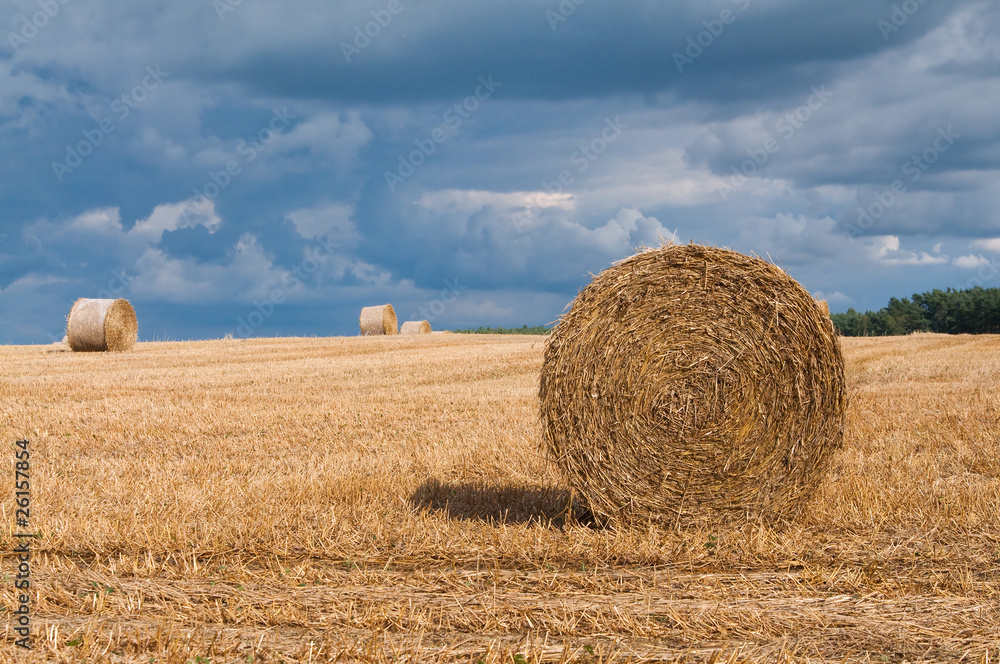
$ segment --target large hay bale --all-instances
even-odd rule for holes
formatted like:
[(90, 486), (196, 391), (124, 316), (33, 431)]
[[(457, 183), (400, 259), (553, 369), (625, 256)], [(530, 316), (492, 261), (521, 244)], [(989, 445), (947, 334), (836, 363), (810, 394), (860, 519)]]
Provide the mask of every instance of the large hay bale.
[(407, 321), (402, 324), (400, 328), (400, 334), (432, 334), (432, 329), (430, 323), (425, 320), (420, 321)]
[(93, 299), (81, 298), (75, 302), (68, 317), (66, 338), (72, 351), (126, 351), (132, 349), (137, 340), (137, 321), (134, 309), (126, 299)]
[(836, 336), (810, 295), (779, 268), (760, 259), (713, 247), (671, 245), (633, 255), (600, 273), (579, 295), (548, 338), (540, 382), (541, 413), (548, 450), (569, 481), (599, 519), (620, 523), (653, 521), (674, 525), (757, 516), (769, 520), (794, 516), (825, 473), (833, 451), (842, 444), (846, 403), (843, 360)]
[(362, 335), (393, 335), (398, 334), (397, 325), (397, 319), (391, 304), (384, 305), (365, 307), (361, 310), (359, 321), (360, 329)]
[(816, 302), (823, 314), (828, 317), (830, 316), (830, 312), (828, 304), (826, 300), (817, 300)]

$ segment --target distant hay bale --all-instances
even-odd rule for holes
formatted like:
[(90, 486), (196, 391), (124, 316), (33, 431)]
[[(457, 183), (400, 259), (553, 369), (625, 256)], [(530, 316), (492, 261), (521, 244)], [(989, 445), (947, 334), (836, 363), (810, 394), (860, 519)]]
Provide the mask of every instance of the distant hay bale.
[(540, 382), (541, 415), (547, 449), (568, 480), (600, 520), (621, 523), (661, 522), (670, 525), (729, 520), (754, 515), (769, 521), (794, 516), (825, 474), (833, 451), (842, 444), (846, 404), (843, 357), (832, 326), (803, 288), (775, 265), (722, 248), (670, 245), (637, 254), (600, 273), (578, 296), (547, 340)]
[(432, 329), (430, 323), (425, 320), (420, 321), (407, 321), (402, 324), (400, 328), (400, 334), (432, 334)]
[(132, 349), (137, 340), (137, 321), (134, 309), (126, 299), (93, 299), (81, 298), (75, 302), (67, 320), (67, 341), (72, 351), (126, 351)]
[(386, 305), (364, 307), (361, 311), (359, 322), (361, 333), (363, 335), (393, 335), (398, 334), (397, 325), (397, 319), (391, 304), (384, 304)]

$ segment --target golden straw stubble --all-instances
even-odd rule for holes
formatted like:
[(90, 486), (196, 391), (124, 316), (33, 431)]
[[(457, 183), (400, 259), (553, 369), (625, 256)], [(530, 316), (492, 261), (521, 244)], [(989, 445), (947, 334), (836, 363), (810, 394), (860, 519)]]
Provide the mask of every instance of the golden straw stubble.
[(833, 451), (842, 444), (847, 399), (842, 352), (831, 325), (810, 295), (793, 279), (771, 263), (726, 249), (693, 245), (670, 245), (636, 254), (597, 275), (580, 294), (552, 332), (546, 346), (540, 384), (541, 412), (546, 446), (567, 479), (599, 519), (616, 523), (659, 522), (674, 525), (757, 516), (769, 520), (792, 518), (825, 475)]
[(96, 299), (80, 298), (75, 302), (67, 319), (67, 340), (72, 351), (126, 351), (132, 349), (137, 340), (137, 320), (134, 309), (126, 299)]

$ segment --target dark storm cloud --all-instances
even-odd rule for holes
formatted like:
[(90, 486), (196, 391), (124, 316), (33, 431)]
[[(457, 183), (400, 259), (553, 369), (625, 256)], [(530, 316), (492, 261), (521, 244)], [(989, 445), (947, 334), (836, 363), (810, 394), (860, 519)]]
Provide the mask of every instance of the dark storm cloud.
[[(672, 235), (770, 255), (837, 306), (879, 303), (916, 285), (961, 285), (994, 245), (974, 241), (1000, 237), (1000, 190), (993, 184), (1000, 161), (998, 8), (984, 2), (727, 0), (700, 2), (521, 0), (500, 4), (448, 1), (376, 0), (358, 3), (181, 0), (148, 4), (72, 0), (33, 32), (24, 25), (39, 11), (36, 0), (14, 0), (0, 10), (0, 155), (0, 308), (21, 307), (30, 318), (0, 328), (0, 340), (48, 341), (72, 297), (115, 287), (149, 312), (145, 332), (175, 338), (223, 334), (278, 287), (288, 298), (256, 333), (351, 333), (356, 306), (374, 297), (420, 313), (456, 280), (463, 293), (437, 316), (436, 325), (540, 323), (552, 320), (593, 270)], [(403, 159), (413, 171), (391, 187), (385, 174), (399, 174)], [(482, 78), (498, 82), (487, 96), (474, 99)], [(601, 135), (609, 121), (624, 128), (611, 142)], [(744, 182), (732, 181), (749, 159), (752, 167)], [(956, 136), (943, 150), (940, 131)]]
[[(366, 3), (364, 9), (344, 13), (293, 45), (272, 40), (262, 47), (248, 47), (237, 39), (224, 58), (190, 64), (191, 74), (226, 82), (243, 81), (259, 93), (363, 103), (393, 103), (439, 99), (465, 93), (466, 82), (487, 71), (510, 83), (506, 95), (517, 98), (560, 99), (674, 91), (677, 95), (741, 104), (786, 95), (842, 64), (917, 40), (957, 6), (926, 2), (888, 41), (877, 26), (892, 15), (893, 2), (847, 3), (791, 3), (760, 0), (730, 0), (712, 3), (584, 2), (562, 21), (551, 21), (551, 11), (561, 16), (558, 2), (480, 3), (402, 3), (403, 10), (370, 39), (362, 31), (375, 23), (371, 13), (384, 11), (379, 3)], [(308, 20), (307, 8), (283, 8), (279, 30), (290, 30)], [(274, 15), (234, 12), (233, 20), (242, 28), (254, 28)], [(733, 18), (725, 25), (719, 18), (725, 11)], [(362, 51), (353, 42), (368, 44)]]
[[(58, 34), (68, 36), (82, 17), (69, 5), (23, 51), (48, 49), (35, 67), (87, 77), (72, 84), (100, 86), (124, 78), (135, 56), (169, 65), (182, 78), (224, 84), (245, 84), (261, 95), (381, 104), (440, 99), (466, 93), (466, 82), (488, 72), (509, 81), (509, 97), (559, 99), (673, 91), (686, 96), (741, 103), (789, 94), (826, 73), (830, 67), (914, 42), (965, 3), (923, 2), (898, 30), (885, 36), (878, 22), (890, 21), (898, 1), (793, 3), (773, 0), (721, 0), (714, 2), (584, 2), (542, 0), (498, 4), (399, 0), (400, 11), (386, 22), (388, 1), (335, 5), (316, 1), (281, 5), (242, 4), (219, 20), (209, 2), (179, 2), (166, 6), (127, 6), (93, 0), (93, 21), (72, 40), (76, 48), (52, 45)], [(133, 57), (117, 60), (111, 53), (118, 47)], [(7, 9), (14, 28), (21, 13)], [(677, 54), (693, 61), (679, 68)], [(21, 3), (23, 12), (33, 8), (32, 3)], [(576, 9), (565, 17), (567, 5)]]

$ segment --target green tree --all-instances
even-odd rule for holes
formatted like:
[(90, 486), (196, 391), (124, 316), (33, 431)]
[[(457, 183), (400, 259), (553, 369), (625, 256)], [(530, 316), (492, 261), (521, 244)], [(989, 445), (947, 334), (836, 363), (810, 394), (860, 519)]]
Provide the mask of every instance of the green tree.
[(833, 314), (832, 318), (838, 332), (844, 336), (872, 336), (908, 334), (915, 331), (927, 331), (952, 334), (965, 334), (1000, 333), (1000, 288), (985, 289), (979, 285), (970, 289), (960, 290), (949, 288), (943, 291), (939, 289), (913, 295), (912, 300), (891, 298), (887, 306), (877, 311), (858, 312), (851, 308), (845, 313)]

